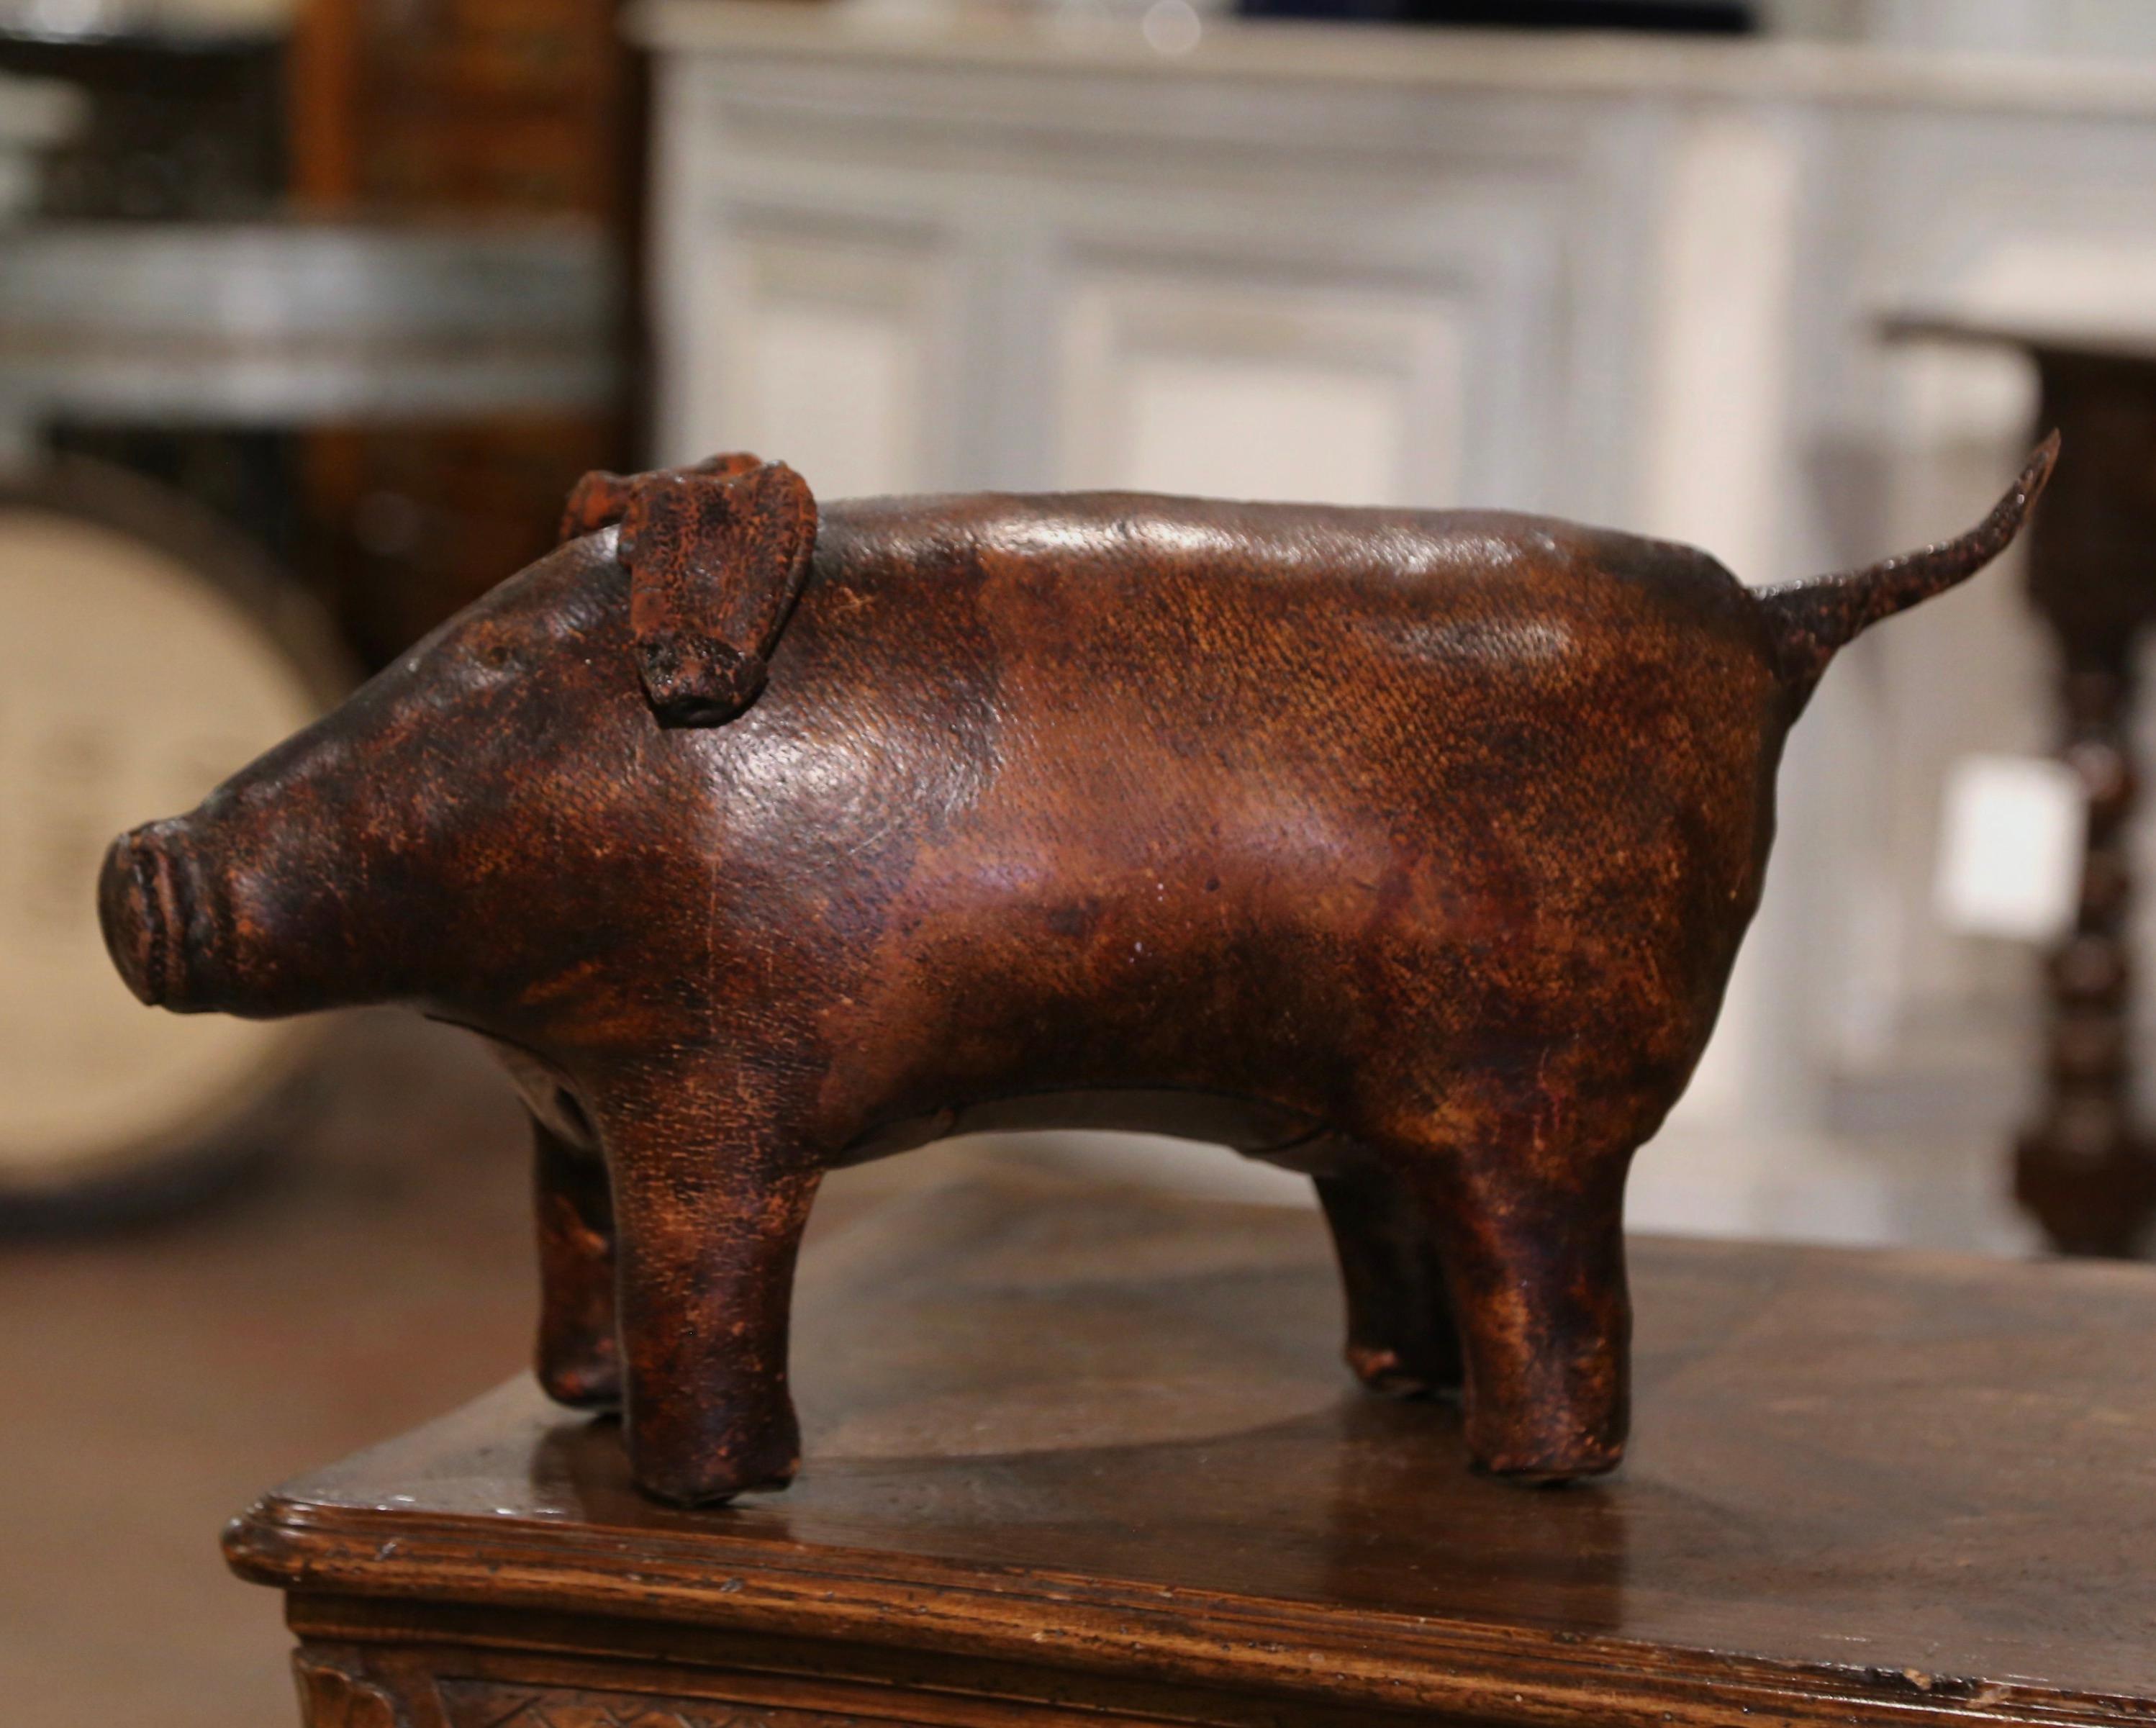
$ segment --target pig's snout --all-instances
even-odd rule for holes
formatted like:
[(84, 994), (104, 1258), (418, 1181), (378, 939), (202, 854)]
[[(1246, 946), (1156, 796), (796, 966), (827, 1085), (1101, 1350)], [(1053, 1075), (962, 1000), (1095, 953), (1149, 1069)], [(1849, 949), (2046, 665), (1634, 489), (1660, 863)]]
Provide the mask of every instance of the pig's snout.
[(99, 892), (100, 922), (109, 953), (128, 988), (145, 1004), (182, 1010), (188, 1005), (187, 987), (189, 900), (183, 855), (173, 843), (170, 822), (159, 822), (138, 828), (120, 836), (109, 849), (101, 872)]

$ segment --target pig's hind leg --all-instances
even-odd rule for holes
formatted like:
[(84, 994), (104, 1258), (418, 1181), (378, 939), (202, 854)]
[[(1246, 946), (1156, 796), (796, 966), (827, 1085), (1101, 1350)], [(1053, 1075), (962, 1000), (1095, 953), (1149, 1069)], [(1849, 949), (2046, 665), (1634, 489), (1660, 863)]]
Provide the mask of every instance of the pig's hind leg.
[(620, 1330), (624, 1359), (626, 1437), (634, 1476), (648, 1492), (682, 1504), (725, 1500), (747, 1489), (785, 1484), (799, 1464), (799, 1431), (788, 1385), (788, 1321), (798, 1247), (824, 1166), (798, 1126), (804, 1116), (766, 1091), (754, 1071), (727, 1062), (721, 1072), (672, 1067), (608, 1088), (599, 1113), (613, 1174)]
[(1360, 1380), (1373, 1390), (1405, 1396), (1455, 1390), (1464, 1379), (1461, 1347), (1444, 1281), (1443, 1266), (1419, 1201), (1375, 1162), (1361, 1163), (1313, 1178), (1341, 1266), (1348, 1314), (1347, 1361)]
[(535, 1199), (542, 1292), (536, 1370), (547, 1395), (567, 1406), (591, 1408), (619, 1405), (623, 1391), (615, 1307), (614, 1228), (609, 1180), (603, 1160), (595, 1148), (575, 1146), (535, 1117)]
[(1491, 1095), (1406, 1117), (1376, 1141), (1400, 1182), (1418, 1197), (1441, 1256), (1466, 1355), (1466, 1438), (1475, 1464), (1488, 1472), (1532, 1481), (1558, 1482), (1609, 1471), (1621, 1461), (1629, 1420), (1630, 1314), (1622, 1237), (1622, 1191), (1633, 1149), (1661, 1115), (1660, 1101), (1613, 1098), (1547, 1068), (1537, 1087), (1521, 1096)]

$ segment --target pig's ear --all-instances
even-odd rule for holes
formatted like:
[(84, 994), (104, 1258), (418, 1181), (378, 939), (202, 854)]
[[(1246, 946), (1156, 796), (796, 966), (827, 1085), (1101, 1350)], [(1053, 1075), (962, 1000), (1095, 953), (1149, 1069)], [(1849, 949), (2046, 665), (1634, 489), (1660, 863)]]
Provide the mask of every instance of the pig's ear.
[[(557, 539), (563, 543), (622, 520), (632, 489), (650, 476), (625, 476), (606, 471), (591, 471), (578, 479), (567, 497)], [(760, 458), (747, 452), (716, 454), (685, 469), (667, 471), (727, 478), (752, 472), (763, 465)]]
[(703, 459), (677, 472), (729, 479), (752, 473), (767, 465), (761, 457), (747, 451), (717, 454)]
[(772, 464), (732, 478), (680, 471), (644, 476), (633, 485), (623, 517), (619, 556), (630, 573), (630, 623), (645, 694), (662, 725), (715, 726), (747, 709), (762, 689), (769, 656), (808, 574), (817, 530), (817, 507), (806, 482), (783, 464)]
[(591, 471), (583, 475), (573, 486), (566, 501), (558, 533), (558, 543), (564, 543), (619, 521), (627, 504), (629, 491), (636, 476), (626, 476), (607, 471)]

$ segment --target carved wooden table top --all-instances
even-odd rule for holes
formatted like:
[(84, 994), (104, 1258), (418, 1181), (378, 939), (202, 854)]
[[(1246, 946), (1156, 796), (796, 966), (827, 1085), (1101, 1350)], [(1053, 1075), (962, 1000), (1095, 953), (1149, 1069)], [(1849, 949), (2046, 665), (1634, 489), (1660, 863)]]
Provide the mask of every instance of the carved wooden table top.
[(232, 1527), (228, 1551), (244, 1575), (287, 1588), (316, 1723), (720, 1723), (748, 1709), (759, 1721), (1050, 1720), (1082, 1708), (1159, 1720), (1335, 1720), (1390, 1707), (1512, 1722), (1991, 1720), (2148, 1722), (2156, 1713), (2156, 1268), (2101, 1264), (2011, 1265), (1922, 1254), (1648, 1241), (1635, 1254), (1640, 1398), (1635, 1443), (1622, 1473), (1596, 1485), (1535, 1491), (1469, 1475), (1455, 1409), (1373, 1398), (1338, 1363), (1339, 1296), (1318, 1216), (1109, 1190), (1036, 1166), (1011, 1164), (887, 1205), (811, 1252), (798, 1320), (808, 1463), (792, 1489), (711, 1512), (669, 1510), (633, 1489), (613, 1427), (565, 1414), (521, 1381), (445, 1419), (275, 1493)]

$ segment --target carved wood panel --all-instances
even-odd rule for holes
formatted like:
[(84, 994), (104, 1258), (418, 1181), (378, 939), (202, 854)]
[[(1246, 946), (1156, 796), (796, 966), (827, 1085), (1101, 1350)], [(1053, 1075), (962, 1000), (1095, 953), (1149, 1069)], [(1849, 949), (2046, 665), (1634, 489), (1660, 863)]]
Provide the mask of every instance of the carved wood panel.
[(300, 1694), (301, 1716), (305, 1728), (408, 1728), (408, 1717), (388, 1687), (346, 1659), (302, 1650), (294, 1657), (294, 1668)]

